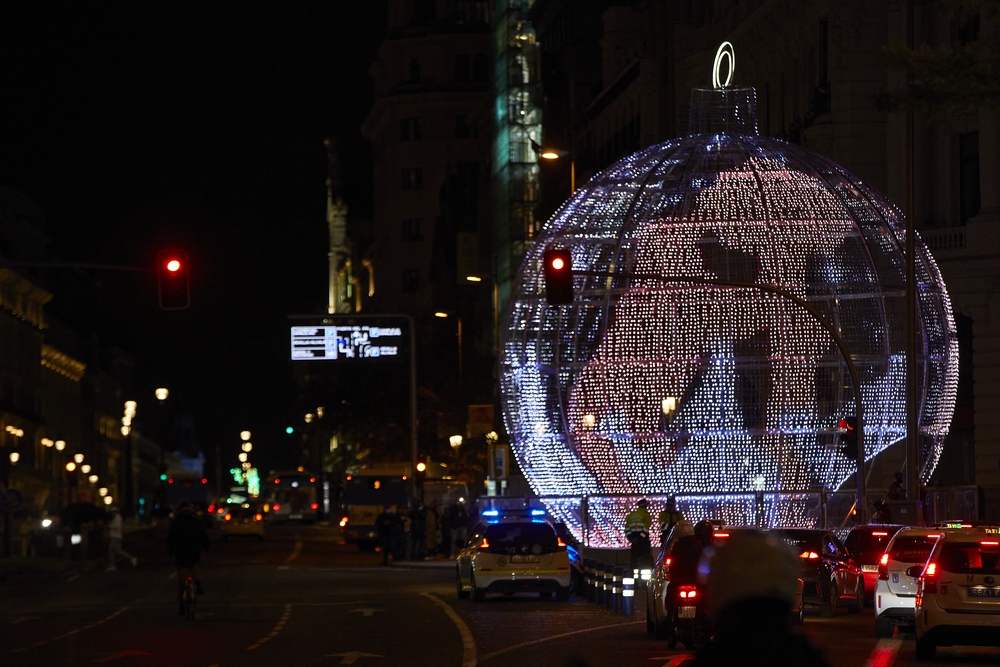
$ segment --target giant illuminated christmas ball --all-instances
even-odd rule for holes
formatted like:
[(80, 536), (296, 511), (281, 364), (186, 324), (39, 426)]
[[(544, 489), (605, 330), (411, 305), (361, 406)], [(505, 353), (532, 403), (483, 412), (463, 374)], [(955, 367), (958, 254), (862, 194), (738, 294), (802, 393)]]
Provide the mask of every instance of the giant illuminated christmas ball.
[[(905, 222), (897, 207), (838, 164), (805, 148), (757, 135), (752, 88), (694, 90), (690, 136), (650, 147), (617, 162), (572, 195), (542, 229), (513, 282), (503, 342), (500, 379), (505, 421), (521, 470), (552, 513), (593, 546), (623, 546), (622, 519), (640, 497), (651, 497), (654, 520), (659, 501), (674, 494), (688, 517), (712, 516), (737, 524), (810, 525), (819, 516), (811, 492), (836, 489), (855, 473), (855, 463), (838, 452), (838, 422), (854, 412), (854, 389), (843, 356), (822, 324), (794, 300), (756, 288), (689, 283), (678, 276), (775, 286), (807, 301), (840, 333), (859, 372), (865, 424), (865, 456), (869, 461), (905, 435)], [(921, 478), (926, 480), (936, 465), (953, 413), (957, 376), (957, 343), (949, 299), (937, 267), (925, 245), (917, 239)], [(543, 293), (542, 254), (550, 244), (571, 249), (574, 270), (601, 274), (575, 277), (575, 299), (571, 305), (549, 306)]]

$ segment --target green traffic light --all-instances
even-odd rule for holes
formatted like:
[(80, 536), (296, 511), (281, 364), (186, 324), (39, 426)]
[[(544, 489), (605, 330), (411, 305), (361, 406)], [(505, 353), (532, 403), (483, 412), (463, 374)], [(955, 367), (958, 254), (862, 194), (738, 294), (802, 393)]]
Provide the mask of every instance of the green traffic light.
[(166, 481), (167, 479), (167, 475), (165, 474), (161, 474), (160, 476), (160, 480), (162, 481)]
[(294, 430), (295, 429), (291, 426), (287, 426), (285, 430), (286, 434), (290, 434), (289, 435), (293, 434)]

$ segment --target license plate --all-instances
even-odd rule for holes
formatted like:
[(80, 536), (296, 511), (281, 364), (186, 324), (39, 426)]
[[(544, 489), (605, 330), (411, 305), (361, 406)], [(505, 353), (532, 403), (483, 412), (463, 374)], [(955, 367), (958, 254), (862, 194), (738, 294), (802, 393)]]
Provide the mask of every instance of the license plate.
[(696, 607), (690, 606), (685, 607), (680, 607), (678, 611), (678, 618), (683, 619), (694, 619), (696, 616)]
[(862, 565), (860, 569), (864, 572), (877, 572), (879, 566), (875, 565)]
[(534, 555), (514, 555), (510, 557), (510, 563), (539, 563), (539, 557)]
[(967, 589), (967, 597), (974, 598), (1000, 598), (1000, 587), (989, 588), (981, 587), (975, 587)]
[(303, 515), (299, 514), (291, 514), (289, 518), (294, 519), (301, 519)]

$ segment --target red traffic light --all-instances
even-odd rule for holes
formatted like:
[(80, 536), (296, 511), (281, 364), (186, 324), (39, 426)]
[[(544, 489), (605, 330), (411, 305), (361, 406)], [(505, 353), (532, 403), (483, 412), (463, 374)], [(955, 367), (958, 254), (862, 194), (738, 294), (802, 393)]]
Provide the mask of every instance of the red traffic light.
[(190, 304), (190, 293), (187, 254), (185, 250), (172, 249), (160, 251), (157, 256), (157, 275), (159, 304), (161, 309), (168, 310), (179, 310), (188, 308)]
[(550, 246), (544, 250), (543, 263), (543, 269), (546, 299), (550, 305), (560, 305), (572, 303), (573, 299), (573, 288), (572, 257), (569, 249)]

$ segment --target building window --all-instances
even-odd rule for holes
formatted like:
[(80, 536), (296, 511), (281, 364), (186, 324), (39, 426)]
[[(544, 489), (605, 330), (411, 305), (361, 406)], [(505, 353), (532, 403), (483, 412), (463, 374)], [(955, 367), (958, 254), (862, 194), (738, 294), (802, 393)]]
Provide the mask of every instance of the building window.
[(459, 82), (467, 82), (470, 78), (470, 64), (469, 57), (464, 54), (459, 54), (455, 60), (455, 80)]
[(420, 269), (411, 269), (403, 272), (403, 292), (413, 292), (418, 290), (421, 284), (420, 275)]
[(468, 123), (467, 115), (456, 115), (456, 123), (455, 136), (458, 138), (469, 138), (474, 136), (474, 127)]
[(420, 140), (422, 137), (422, 118), (405, 118), (400, 121), (401, 129), (401, 141), (407, 141)]
[(420, 227), (421, 219), (419, 218), (411, 218), (402, 220), (402, 237), (404, 241), (409, 241), (420, 240), (422, 239), (421, 226)]
[(487, 82), (489, 79), (489, 61), (486, 54), (477, 54), (474, 56), (473, 67), (473, 80), (476, 82)]
[(979, 132), (974, 132), (959, 134), (959, 179), (960, 201), (960, 221), (963, 225), (979, 213), (981, 205), (979, 147)]
[(410, 64), (410, 80), (415, 83), (419, 82), (421, 78), (421, 72), (419, 60), (413, 59)]
[(422, 168), (409, 168), (401, 170), (401, 186), (404, 191), (414, 191), (423, 189)]

